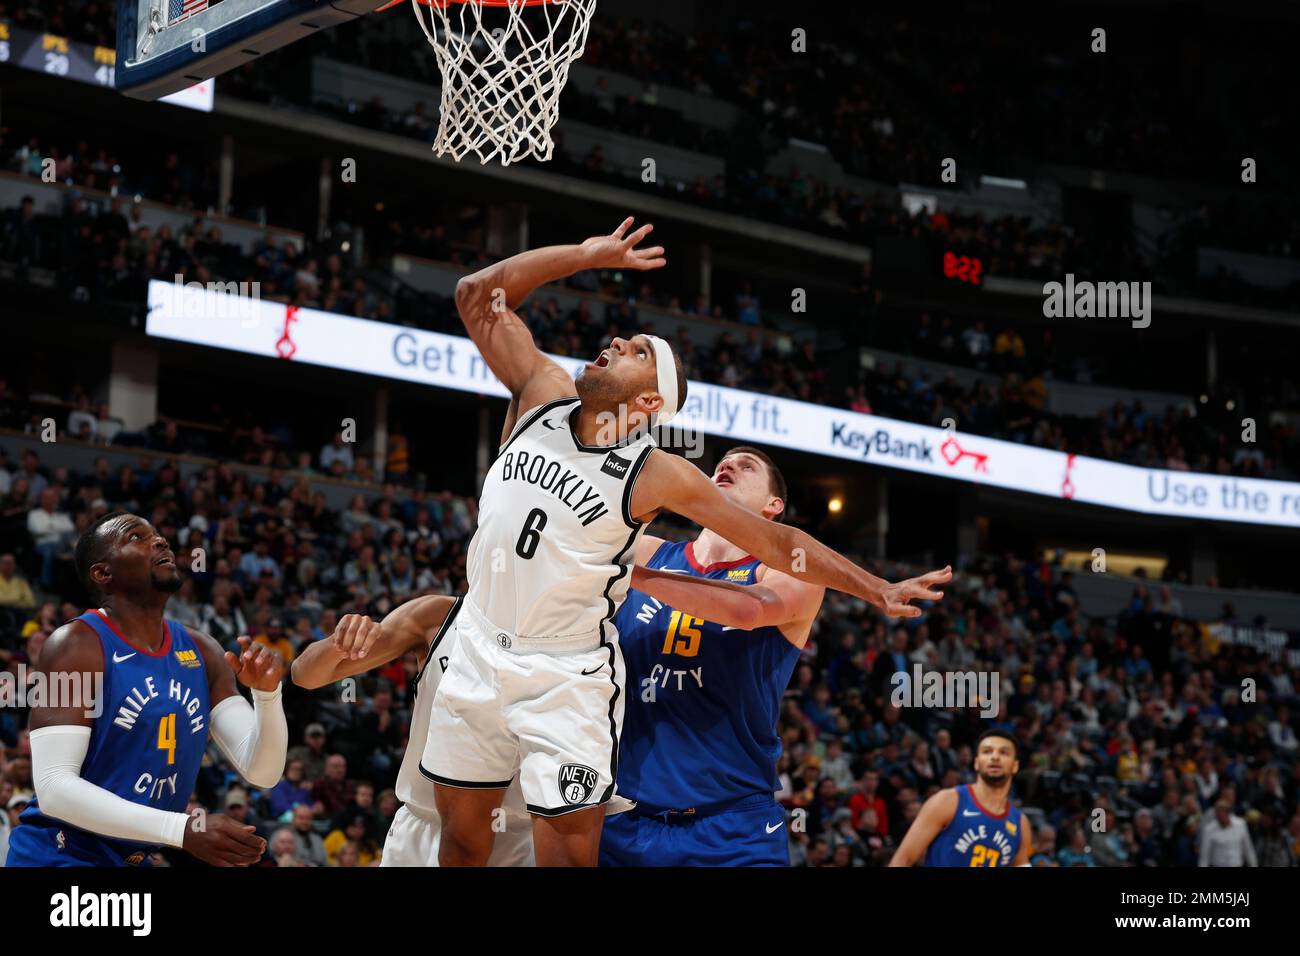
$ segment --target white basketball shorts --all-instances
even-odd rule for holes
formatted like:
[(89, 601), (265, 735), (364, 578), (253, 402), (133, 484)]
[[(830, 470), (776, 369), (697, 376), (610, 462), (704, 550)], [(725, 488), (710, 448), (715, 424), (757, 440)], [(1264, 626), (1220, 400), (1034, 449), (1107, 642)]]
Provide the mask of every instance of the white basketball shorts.
[[(436, 815), (428, 816), (416, 813), (406, 806), (402, 806), (397, 811), (385, 841), (380, 866), (385, 867), (437, 867), (441, 827)], [(521, 826), (511, 820), (504, 832), (496, 834), (492, 852), (486, 864), (491, 867), (530, 867), (535, 865), (530, 822), (525, 818)]]
[(575, 645), (520, 639), (493, 627), (467, 597), (454, 625), (458, 628), (457, 650), (437, 689), (421, 769), (434, 782), (460, 788), (505, 789), (517, 772), (527, 808), (532, 814), (555, 816), (606, 803), (612, 797), (617, 770), (618, 741), (623, 721), (625, 669), (614, 626), (608, 622), (604, 643), (591, 647), (594, 637)]

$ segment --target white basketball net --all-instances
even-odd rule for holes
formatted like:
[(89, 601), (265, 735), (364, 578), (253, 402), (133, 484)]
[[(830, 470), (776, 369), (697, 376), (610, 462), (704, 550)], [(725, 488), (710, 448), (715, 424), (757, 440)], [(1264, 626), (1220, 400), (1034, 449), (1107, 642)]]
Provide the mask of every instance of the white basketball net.
[(596, 0), (551, 0), (530, 6), (522, 0), (412, 0), (417, 18), (435, 52), (443, 80), (438, 133), (433, 146), (436, 155), (450, 154), (457, 161), (472, 151), (484, 165), (495, 157), (505, 166), (531, 155), (544, 162), (551, 159), (554, 146), (550, 132), (559, 117), (559, 99), (566, 83), (570, 64), (582, 55)]

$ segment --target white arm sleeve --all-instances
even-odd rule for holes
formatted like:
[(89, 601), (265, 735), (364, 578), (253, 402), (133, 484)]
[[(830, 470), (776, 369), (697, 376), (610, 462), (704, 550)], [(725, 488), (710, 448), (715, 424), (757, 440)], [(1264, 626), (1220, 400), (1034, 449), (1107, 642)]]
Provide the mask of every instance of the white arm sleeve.
[(181, 848), (189, 818), (186, 813), (166, 811), (132, 802), (82, 778), (81, 773), (90, 742), (91, 728), (73, 725), (55, 725), (30, 731), (30, 740), (33, 780), (41, 812), (48, 816), (105, 837)]
[(243, 778), (256, 787), (265, 788), (273, 787), (281, 779), (286, 761), (288, 742), (287, 722), (280, 702), (281, 692), (278, 688), (272, 692), (253, 690), (254, 704), (251, 708), (242, 695), (236, 694), (223, 700), (212, 709), (210, 717), (212, 736), (221, 751)]

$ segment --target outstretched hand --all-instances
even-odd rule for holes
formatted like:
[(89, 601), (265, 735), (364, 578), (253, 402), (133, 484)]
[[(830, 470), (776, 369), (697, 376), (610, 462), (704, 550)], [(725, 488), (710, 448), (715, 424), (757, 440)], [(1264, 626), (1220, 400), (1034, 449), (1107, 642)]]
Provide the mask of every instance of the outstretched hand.
[(249, 636), (242, 636), (237, 639), (241, 654), (235, 654), (227, 650), (224, 656), (227, 662), (235, 672), (240, 683), (253, 689), (272, 693), (279, 687), (285, 672), (285, 663), (277, 652), (255, 642)]
[(923, 612), (921, 608), (910, 603), (914, 600), (924, 600), (935, 601), (943, 598), (943, 592), (934, 589), (952, 580), (952, 567), (947, 565), (944, 569), (933, 571), (923, 575), (886, 585), (882, 592), (881, 609), (888, 618), (913, 618), (921, 616)]
[(662, 268), (666, 263), (663, 246), (657, 246), (641, 249), (636, 248), (653, 230), (653, 225), (648, 223), (627, 234), (634, 221), (634, 217), (627, 217), (611, 235), (590, 237), (583, 242), (581, 248), (588, 258), (590, 268), (621, 268), (640, 271)]

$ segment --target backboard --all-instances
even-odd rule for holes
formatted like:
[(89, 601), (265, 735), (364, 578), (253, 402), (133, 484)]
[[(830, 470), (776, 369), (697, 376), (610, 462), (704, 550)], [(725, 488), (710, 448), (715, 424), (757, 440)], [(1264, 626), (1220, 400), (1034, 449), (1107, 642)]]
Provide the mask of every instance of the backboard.
[(366, 14), (383, 5), (384, 0), (119, 0), (115, 85), (118, 90), (138, 99), (154, 99), (173, 93), (220, 74), (313, 33)]

